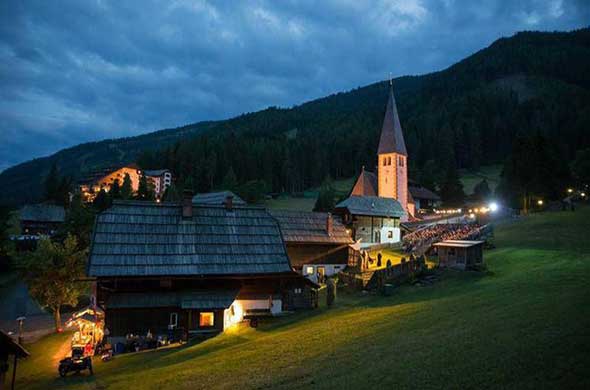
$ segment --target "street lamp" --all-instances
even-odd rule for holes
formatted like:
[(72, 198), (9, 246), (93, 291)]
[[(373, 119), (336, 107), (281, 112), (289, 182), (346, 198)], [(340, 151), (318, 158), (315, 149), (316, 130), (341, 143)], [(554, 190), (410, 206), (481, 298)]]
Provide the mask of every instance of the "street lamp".
[(572, 188), (568, 188), (567, 191), (569, 194), (573, 193), (573, 189)]
[(542, 201), (544, 200), (539, 199), (537, 202), (538, 205), (541, 206), (542, 206), (544, 202)]

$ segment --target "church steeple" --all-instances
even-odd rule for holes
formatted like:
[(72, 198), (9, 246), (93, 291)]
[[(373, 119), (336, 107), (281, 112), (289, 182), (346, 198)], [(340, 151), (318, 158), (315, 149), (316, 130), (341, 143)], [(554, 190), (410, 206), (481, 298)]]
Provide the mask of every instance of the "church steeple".
[(408, 156), (397, 109), (391, 79), (390, 82), (390, 91), (383, 123), (378, 150), (378, 197), (392, 198), (396, 199), (409, 214), (413, 214), (413, 211), (408, 209), (407, 163)]
[(391, 80), (390, 81), (390, 92), (382, 128), (378, 150), (378, 154), (396, 153), (407, 156), (406, 148), (402, 130), (397, 110), (396, 103)]

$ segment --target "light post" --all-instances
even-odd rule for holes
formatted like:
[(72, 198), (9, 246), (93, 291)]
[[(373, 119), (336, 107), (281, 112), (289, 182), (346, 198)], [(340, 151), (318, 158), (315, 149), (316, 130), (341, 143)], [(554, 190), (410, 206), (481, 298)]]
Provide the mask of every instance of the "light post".
[[(18, 344), (22, 346), (22, 334), (23, 324), (26, 317), (22, 316), (21, 316), (16, 319), (18, 323)], [(11, 389), (14, 390), (16, 375), (17, 359), (17, 355), (19, 355), (15, 352), (14, 356), (13, 369), (12, 382)]]

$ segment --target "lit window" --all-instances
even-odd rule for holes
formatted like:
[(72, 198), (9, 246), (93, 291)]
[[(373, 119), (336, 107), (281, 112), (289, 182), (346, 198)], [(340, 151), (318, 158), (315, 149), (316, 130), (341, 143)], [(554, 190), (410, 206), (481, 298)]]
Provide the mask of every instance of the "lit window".
[(178, 323), (178, 314), (176, 313), (171, 313), (170, 316), (170, 325), (176, 327)]
[(212, 312), (201, 312), (199, 316), (199, 326), (202, 327), (210, 327), (214, 326), (214, 313)]
[(306, 272), (308, 275), (312, 275), (314, 271), (314, 270), (313, 266), (309, 266), (306, 268)]

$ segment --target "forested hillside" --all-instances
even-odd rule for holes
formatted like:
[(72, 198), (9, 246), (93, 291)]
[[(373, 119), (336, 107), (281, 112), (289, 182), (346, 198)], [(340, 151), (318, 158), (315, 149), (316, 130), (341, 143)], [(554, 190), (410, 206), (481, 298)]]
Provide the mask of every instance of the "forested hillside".
[[(421, 76), (394, 79), (396, 98), (410, 156), (411, 176), (418, 179), (425, 164), (441, 168), (453, 165), (459, 168), (476, 168), (483, 164), (502, 163), (510, 152), (514, 138), (518, 135), (542, 135), (560, 150), (561, 159), (570, 160), (577, 149), (590, 147), (590, 46), (590, 28), (564, 33), (523, 32), (497, 41), (487, 48), (442, 71)], [(167, 130), (138, 137), (87, 144), (68, 149), (46, 158), (34, 160), (9, 169), (0, 174), (0, 183), (4, 190), (0, 195), (2, 203), (36, 200), (41, 180), (55, 161), (62, 173), (75, 177), (83, 170), (97, 166), (136, 160), (146, 168), (166, 167), (172, 169), (182, 185), (205, 191), (228, 182), (265, 184), (269, 191), (298, 191), (320, 184), (328, 175), (334, 178), (356, 175), (362, 165), (372, 168), (375, 164), (375, 153), (387, 96), (387, 81), (346, 92), (333, 95), (288, 109), (271, 108), (224, 121), (201, 123), (174, 130)]]

